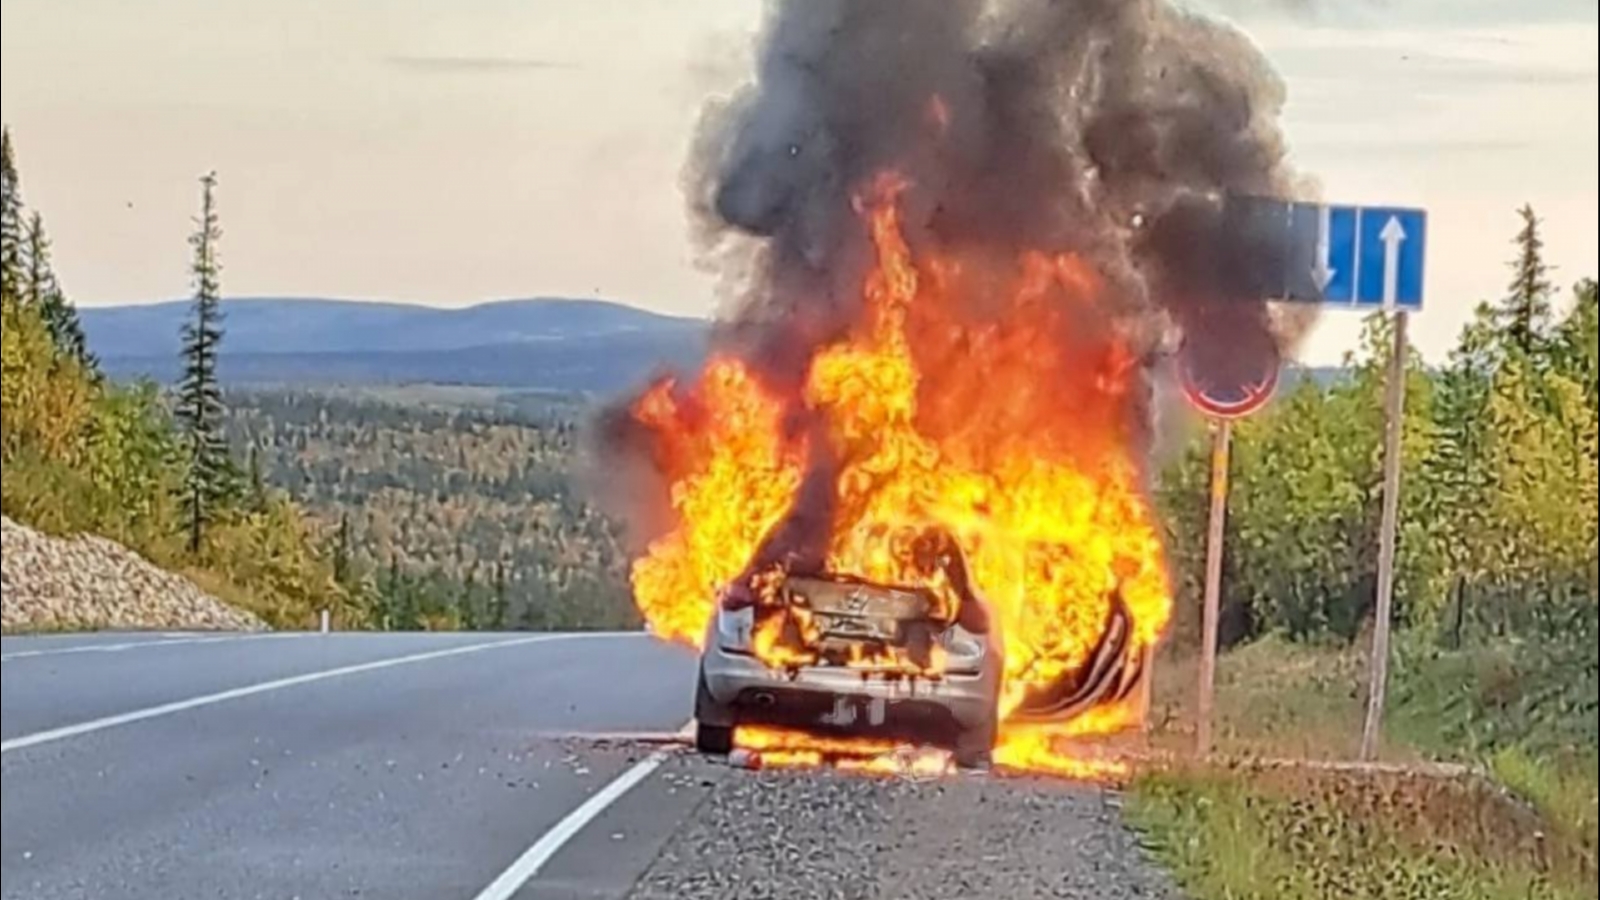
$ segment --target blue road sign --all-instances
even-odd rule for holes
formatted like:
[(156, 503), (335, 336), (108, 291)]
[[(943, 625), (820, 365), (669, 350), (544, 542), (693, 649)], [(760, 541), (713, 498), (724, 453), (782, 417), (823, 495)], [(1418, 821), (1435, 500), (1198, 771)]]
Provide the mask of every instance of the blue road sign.
[(1426, 214), (1419, 210), (1370, 208), (1361, 210), (1359, 232), (1358, 279), (1356, 301), (1358, 305), (1417, 310), (1422, 309), (1424, 296), (1426, 243)]
[[(1245, 287), (1268, 298), (1321, 304), (1420, 310), (1424, 304), (1427, 234), (1427, 215), (1423, 210), (1396, 208), (1371, 208), (1291, 202), (1259, 198), (1240, 198), (1240, 211), (1229, 220), (1229, 228), (1247, 231), (1240, 239), (1263, 254), (1251, 254), (1261, 273), (1251, 273)], [(1284, 229), (1277, 239), (1262, 234), (1274, 228)]]
[(1296, 203), (1290, 205), (1290, 232), (1287, 242), (1288, 251), (1286, 299), (1317, 303), (1353, 303), (1356, 295), (1359, 213), (1355, 208)]

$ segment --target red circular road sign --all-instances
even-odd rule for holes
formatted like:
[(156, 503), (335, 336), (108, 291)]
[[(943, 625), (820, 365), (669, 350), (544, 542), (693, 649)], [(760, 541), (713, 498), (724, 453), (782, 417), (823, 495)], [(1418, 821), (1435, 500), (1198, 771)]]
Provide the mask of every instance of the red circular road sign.
[(1271, 401), (1280, 383), (1282, 362), (1276, 351), (1248, 364), (1230, 359), (1223, 365), (1202, 365), (1186, 345), (1179, 358), (1179, 373), (1183, 390), (1193, 406), (1203, 413), (1214, 418), (1234, 420), (1247, 417), (1261, 410)]

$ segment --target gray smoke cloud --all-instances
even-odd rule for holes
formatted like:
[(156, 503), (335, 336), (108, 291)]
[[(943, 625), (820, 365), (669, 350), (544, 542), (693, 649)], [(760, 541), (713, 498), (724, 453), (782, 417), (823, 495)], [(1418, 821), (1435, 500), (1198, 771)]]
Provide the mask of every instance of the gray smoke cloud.
[[(786, 0), (770, 5), (755, 80), (738, 95), (708, 109), (686, 181), (718, 264), (727, 265), (729, 248), (755, 246), (754, 257), (741, 261), (739, 290), (725, 311), (729, 340), (782, 375), (795, 376), (816, 345), (836, 337), (858, 314), (862, 273), (872, 250), (851, 200), (881, 171), (892, 168), (913, 181), (905, 213), (913, 244), (970, 259), (993, 255), (997, 267), (1023, 250), (1076, 253), (1091, 261), (1115, 285), (1101, 312), (1151, 354), (1176, 325), (1209, 367), (1244, 367), (1292, 339), (1306, 323), (1274, 323), (1258, 291), (1263, 261), (1283, 251), (1266, 236), (1231, 227), (1228, 195), (1296, 193), (1303, 187), (1289, 169), (1279, 122), (1285, 88), (1257, 48), (1238, 30), (1161, 0)], [(948, 112), (946, 127), (934, 132), (930, 110), (936, 96)]]

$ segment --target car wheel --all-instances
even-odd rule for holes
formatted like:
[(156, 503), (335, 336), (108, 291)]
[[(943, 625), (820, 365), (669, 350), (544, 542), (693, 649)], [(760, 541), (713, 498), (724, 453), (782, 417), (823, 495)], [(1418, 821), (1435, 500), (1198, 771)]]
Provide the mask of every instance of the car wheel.
[(993, 752), (998, 736), (998, 722), (992, 719), (985, 724), (962, 733), (957, 739), (954, 755), (954, 760), (959, 769), (983, 771), (992, 767)]
[(726, 756), (732, 754), (734, 747), (734, 729), (730, 727), (708, 725), (703, 723), (698, 723), (696, 731), (696, 750), (702, 754), (718, 756)]
[(695, 744), (698, 752), (709, 755), (730, 755), (734, 749), (735, 726), (731, 725), (714, 724), (707, 720), (722, 720), (727, 718), (726, 712), (719, 709), (707, 689), (703, 674), (697, 680), (696, 700), (695, 704), (696, 726)]

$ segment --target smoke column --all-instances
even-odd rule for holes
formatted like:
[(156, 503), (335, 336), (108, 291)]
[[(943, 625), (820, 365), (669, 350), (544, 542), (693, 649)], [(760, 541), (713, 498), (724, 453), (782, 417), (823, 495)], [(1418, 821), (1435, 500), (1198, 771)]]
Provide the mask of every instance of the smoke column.
[[(916, 253), (960, 261), (968, 319), (981, 322), (987, 303), (1026, 252), (1083, 259), (1104, 283), (1091, 307), (1061, 297), (1060, 333), (1049, 337), (1050, 347), (1102, 346), (1111, 333), (1142, 363), (1144, 392), (1126, 400), (1120, 431), (1144, 454), (1155, 444), (1155, 389), (1178, 334), (1201, 366), (1219, 377), (1248, 376), (1267, 358), (1277, 359), (1309, 324), (1306, 316), (1276, 320), (1263, 297), (1264, 272), (1285, 255), (1273, 236), (1234, 227), (1228, 197), (1299, 193), (1279, 125), (1284, 87), (1258, 49), (1239, 31), (1162, 0), (778, 0), (769, 5), (753, 80), (733, 96), (708, 103), (684, 176), (706, 259), (730, 285), (712, 349), (749, 362), (781, 394), (796, 397), (817, 351), (847, 335), (863, 316), (862, 283), (875, 251), (856, 201), (879, 174), (892, 169), (910, 185), (901, 198), (903, 228)], [(671, 518), (655, 438), (621, 407), (601, 419), (601, 458), (637, 539), (656, 535)], [(814, 559), (827, 535), (837, 460), (819, 452), (812, 459), (792, 516), (772, 537), (791, 556)], [(925, 405), (956, 413), (978, 384), (957, 342), (936, 343), (944, 357), (919, 359)], [(995, 435), (1034, 426), (973, 400), (970, 413)], [(799, 436), (817, 428), (797, 402), (791, 430)], [(1093, 372), (1049, 372), (1052, 385), (1081, 382)]]
[(1081, 254), (1116, 284), (1104, 313), (1153, 352), (1170, 324), (1182, 330), (1203, 359), (1220, 366), (1244, 363), (1282, 343), (1260, 298), (1250, 296), (1260, 258), (1277, 249), (1227, 229), (1225, 195), (1290, 193), (1296, 187), (1278, 125), (1284, 89), (1260, 52), (1238, 31), (1159, 0), (787, 0), (771, 6), (755, 81), (730, 102), (709, 109), (688, 175), (690, 195), (714, 248), (735, 237), (758, 239), (750, 278), (725, 314), (734, 331), (783, 378), (786, 362), (798, 365), (855, 319), (869, 246), (852, 198), (879, 171), (892, 167), (914, 182), (907, 219), (916, 241), (951, 254), (1013, 258), (1018, 248)]

